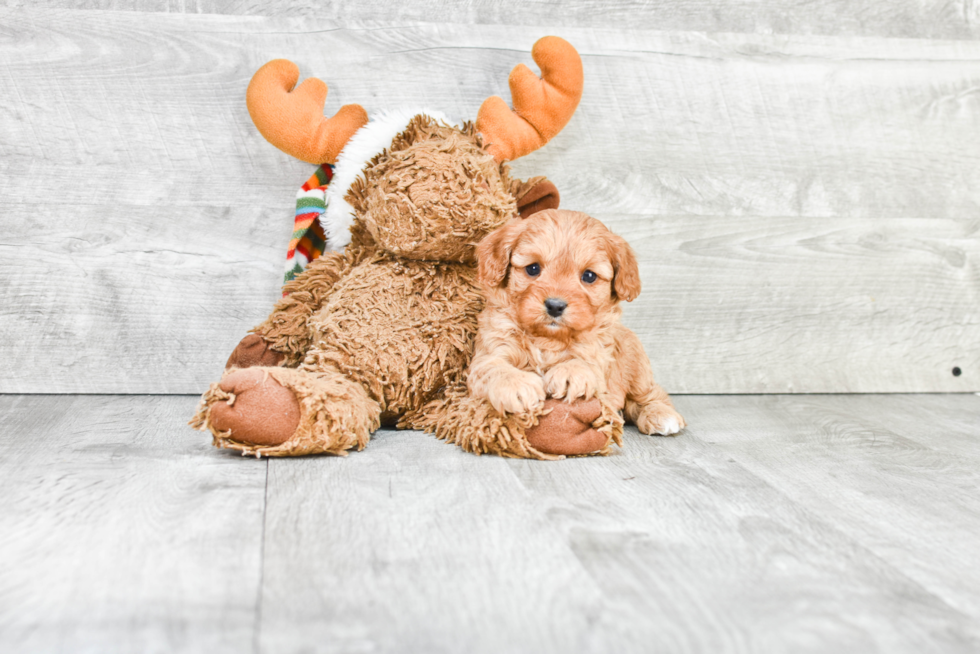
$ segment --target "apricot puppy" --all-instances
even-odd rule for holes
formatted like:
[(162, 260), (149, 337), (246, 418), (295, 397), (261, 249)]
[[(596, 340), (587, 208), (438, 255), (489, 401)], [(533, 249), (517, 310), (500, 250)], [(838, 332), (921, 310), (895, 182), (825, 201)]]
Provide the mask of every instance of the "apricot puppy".
[(598, 397), (618, 409), (645, 434), (676, 435), (686, 424), (674, 408), (667, 393), (655, 383), (649, 361), (637, 336), (620, 323), (620, 300), (631, 301), (640, 294), (640, 280), (635, 255), (625, 240), (609, 231), (601, 222), (582, 213), (562, 210), (544, 210), (524, 219), (514, 219), (488, 235), (478, 246), (478, 274), (488, 302), (480, 316), (474, 356), (469, 369), (468, 384), (471, 395), (484, 398), (500, 413), (522, 413), (538, 408), (549, 397), (570, 401)]

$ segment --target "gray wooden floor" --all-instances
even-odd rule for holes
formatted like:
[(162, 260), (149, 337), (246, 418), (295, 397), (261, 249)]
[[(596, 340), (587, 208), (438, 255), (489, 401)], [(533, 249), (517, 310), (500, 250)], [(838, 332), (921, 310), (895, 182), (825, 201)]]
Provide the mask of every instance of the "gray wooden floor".
[(681, 396), (676, 401), (693, 426), (678, 439), (652, 438), (628, 431), (623, 449), (609, 458), (540, 462), (471, 456), (421, 433), (382, 431), (363, 452), (346, 457), (256, 461), (212, 448), (207, 437), (184, 426), (197, 398), (185, 396), (0, 396), (0, 632), (2, 652), (575, 652), (648, 651), (737, 652), (788, 651), (977, 652), (980, 645), (980, 396), (966, 395)]
[[(364, 0), (356, 3), (240, 0), (0, 0), (0, 361), (0, 534), (0, 652), (271, 652), (980, 652), (980, 396), (980, 333), (980, 2), (969, 0)], [(546, 33), (562, 36), (579, 48), (585, 71), (584, 98), (570, 124), (546, 147), (514, 163), (515, 175), (547, 175), (561, 190), (563, 207), (589, 212), (628, 238), (638, 251), (645, 290), (623, 318), (644, 340), (659, 379), (676, 398), (692, 427), (675, 440), (628, 434), (615, 456), (550, 463), (474, 457), (417, 432), (380, 432), (366, 451), (345, 457), (257, 461), (218, 450), (186, 424), (200, 393), (217, 378), (229, 351), (277, 299), (296, 190), (313, 170), (265, 143), (248, 118), (243, 95), (251, 73), (271, 58), (286, 57), (330, 85), (327, 112), (356, 101), (371, 111), (419, 105), (471, 120), (485, 97), (507, 93), (507, 74)], [(944, 395), (738, 395), (739, 393), (948, 393)]]

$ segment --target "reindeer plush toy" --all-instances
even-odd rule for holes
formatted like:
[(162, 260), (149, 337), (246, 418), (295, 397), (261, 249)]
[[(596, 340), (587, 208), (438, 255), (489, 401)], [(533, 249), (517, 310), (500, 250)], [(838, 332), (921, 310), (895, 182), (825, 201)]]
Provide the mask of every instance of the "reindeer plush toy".
[(329, 120), (322, 115), (327, 87), (314, 77), (295, 88), (299, 70), (287, 60), (270, 61), (254, 75), (246, 96), (251, 116), (261, 133), (278, 148), (309, 163), (335, 163), (322, 222), (329, 249), (284, 287), (284, 297), (265, 320), (232, 352), (224, 376), (205, 393), (191, 425), (211, 431), (216, 445), (262, 457), (344, 452), (366, 446), (371, 433), (383, 424), (427, 430), (472, 452), (536, 458), (555, 458), (565, 454), (605, 453), (622, 432), (622, 420), (615, 410), (598, 401), (571, 403), (550, 400), (533, 415), (499, 414), (483, 401), (467, 396), (464, 377), (472, 352), (482, 297), (476, 281), (475, 247), (485, 235), (508, 221), (558, 204), (558, 191), (542, 176), (523, 182), (511, 178), (505, 162), (539, 149), (565, 126), (580, 100), (583, 80), (581, 60), (572, 46), (558, 37), (545, 37), (536, 43), (531, 54), (543, 73), (540, 78), (521, 64), (510, 75), (514, 111), (499, 97), (488, 98), (479, 110), (476, 122), (454, 127), (437, 111), (392, 112), (369, 118), (359, 105), (345, 105)]

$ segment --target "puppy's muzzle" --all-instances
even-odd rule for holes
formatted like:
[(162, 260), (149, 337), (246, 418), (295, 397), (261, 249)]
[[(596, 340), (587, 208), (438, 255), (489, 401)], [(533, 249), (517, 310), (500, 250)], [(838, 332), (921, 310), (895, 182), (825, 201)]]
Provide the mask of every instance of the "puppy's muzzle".
[(560, 317), (568, 306), (566, 301), (556, 298), (549, 298), (545, 300), (544, 305), (549, 316), (556, 318)]

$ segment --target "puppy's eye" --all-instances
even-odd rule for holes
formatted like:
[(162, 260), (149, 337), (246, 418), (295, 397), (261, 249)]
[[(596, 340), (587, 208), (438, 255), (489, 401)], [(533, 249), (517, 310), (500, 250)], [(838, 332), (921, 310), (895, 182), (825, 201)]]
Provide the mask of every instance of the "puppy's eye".
[(590, 270), (586, 270), (581, 277), (582, 281), (588, 284), (590, 284), (596, 281), (597, 277), (596, 273)]
[(525, 267), (525, 271), (529, 276), (534, 277), (539, 275), (541, 271), (539, 263), (534, 263)]

